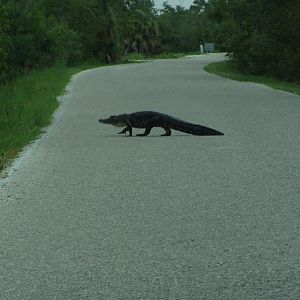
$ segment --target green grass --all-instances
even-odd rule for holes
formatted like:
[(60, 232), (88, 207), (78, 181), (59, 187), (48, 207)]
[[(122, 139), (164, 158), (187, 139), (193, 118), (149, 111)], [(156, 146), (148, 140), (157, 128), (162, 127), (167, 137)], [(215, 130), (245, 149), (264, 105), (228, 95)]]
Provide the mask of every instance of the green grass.
[(141, 53), (135, 53), (135, 52), (127, 54), (122, 57), (122, 63), (129, 63), (142, 61), (146, 60), (159, 59), (174, 59), (183, 57), (187, 55), (197, 55), (201, 54), (200, 51), (193, 51), (191, 52), (164, 52), (159, 54), (153, 55), (148, 56)]
[(199, 51), (196, 51), (192, 52), (179, 53), (173, 52), (165, 52), (155, 55), (148, 56), (140, 53), (130, 53), (124, 56), (122, 60), (123, 63), (133, 62), (141, 60), (141, 61), (144, 60), (150, 59), (148, 60), (155, 59), (174, 59), (181, 58), (187, 55), (199, 55), (200, 53)]
[(141, 60), (161, 59), (175, 59), (183, 57), (191, 53), (176, 53), (168, 52), (164, 52), (156, 55), (147, 56), (140, 53), (132, 53), (128, 54), (123, 57), (122, 62), (126, 63)]
[(146, 56), (140, 53), (136, 53), (134, 52), (123, 56), (122, 59), (122, 63), (128, 63), (138, 60), (145, 60), (146, 58)]
[(164, 52), (157, 55), (152, 56), (152, 58), (157, 59), (175, 59), (184, 57), (190, 55), (201, 55), (200, 51), (189, 51), (187, 52)]
[(243, 73), (230, 61), (223, 61), (221, 62), (212, 63), (204, 67), (206, 71), (223, 77), (235, 80), (246, 82), (253, 82), (263, 84), (276, 89), (282, 90), (299, 95), (300, 95), (300, 86), (299, 84), (282, 81), (268, 77), (264, 76), (252, 75)]
[(39, 136), (43, 128), (47, 126), (51, 121), (52, 115), (58, 106), (57, 96), (64, 94), (64, 90), (72, 75), (82, 70), (101, 65), (95, 61), (89, 61), (83, 65), (72, 68), (68, 68), (63, 66), (59, 66), (40, 71), (36, 71), (24, 76), (9, 84), (0, 86), (0, 172), (6, 167), (13, 158), (17, 156), (24, 146)]
[(175, 59), (183, 57), (187, 54), (185, 53), (175, 53), (169, 52), (166, 52), (153, 56), (153, 58), (158, 59)]

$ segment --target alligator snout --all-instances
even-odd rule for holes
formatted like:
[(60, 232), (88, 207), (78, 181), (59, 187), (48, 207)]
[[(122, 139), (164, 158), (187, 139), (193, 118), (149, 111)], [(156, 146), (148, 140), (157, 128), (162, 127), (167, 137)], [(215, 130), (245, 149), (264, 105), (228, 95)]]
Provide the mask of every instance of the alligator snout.
[(99, 119), (98, 121), (101, 123), (108, 123), (108, 120), (110, 119)]

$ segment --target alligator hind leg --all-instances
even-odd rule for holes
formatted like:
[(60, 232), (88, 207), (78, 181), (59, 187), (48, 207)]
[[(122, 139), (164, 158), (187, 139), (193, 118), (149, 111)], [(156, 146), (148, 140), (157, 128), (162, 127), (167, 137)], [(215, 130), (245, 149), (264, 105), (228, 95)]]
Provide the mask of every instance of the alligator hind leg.
[(160, 136), (170, 136), (171, 134), (171, 130), (168, 128), (164, 128), (166, 132)]
[(153, 127), (148, 127), (144, 130), (146, 131), (142, 134), (138, 134), (135, 136), (147, 136), (150, 132), (152, 128)]

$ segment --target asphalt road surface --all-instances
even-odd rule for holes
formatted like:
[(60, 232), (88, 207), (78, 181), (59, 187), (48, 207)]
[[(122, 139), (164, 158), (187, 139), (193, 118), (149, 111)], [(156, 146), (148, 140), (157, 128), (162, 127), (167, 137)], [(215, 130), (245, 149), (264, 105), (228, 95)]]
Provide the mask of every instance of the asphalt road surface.
[[(0, 299), (231, 299), (300, 299), (300, 244), (299, 240), (300, 210), (300, 97), (256, 84), (232, 81), (204, 72), (203, 66), (212, 61), (223, 60), (223, 54), (173, 60), (159, 60), (141, 64), (119, 65), (86, 71), (75, 76), (47, 133), (24, 152), (8, 172), (10, 176), (1, 180), (0, 203)], [(208, 126), (225, 133), (224, 136), (199, 137), (176, 132), (170, 137), (160, 137), (163, 129), (154, 129), (148, 137), (128, 137), (116, 135), (120, 129), (97, 123), (100, 117), (142, 110), (153, 110), (169, 114), (187, 121)], [(134, 129), (135, 134), (143, 131)]]

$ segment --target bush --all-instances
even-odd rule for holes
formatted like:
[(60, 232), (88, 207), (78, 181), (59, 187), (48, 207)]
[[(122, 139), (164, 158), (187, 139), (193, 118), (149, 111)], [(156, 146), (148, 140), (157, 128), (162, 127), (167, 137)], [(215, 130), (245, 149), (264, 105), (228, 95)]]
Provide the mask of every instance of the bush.
[(292, 81), (300, 81), (300, 19), (299, 15), (300, 7), (300, 1), (296, 0), (292, 0), (287, 2), (278, 1), (256, 0), (247, 1), (245, 0), (233, 0), (229, 2), (221, 0), (215, 0), (209, 2), (207, 14), (217, 22), (221, 24), (219, 32), (219, 38), (241, 70), (256, 74), (262, 74)]
[(7, 34), (8, 29), (9, 25), (7, 14), (3, 6), (1, 4), (0, 7), (0, 82), (6, 80), (9, 67), (8, 60), (8, 53), (9, 37)]
[(60, 63), (70, 65), (81, 60), (82, 56), (82, 46), (80, 41), (80, 37), (78, 33), (70, 29), (66, 23), (58, 22), (56, 20), (52, 20), (49, 24), (50, 25), (47, 34), (47, 50), (45, 54), (52, 64), (59, 62)]

